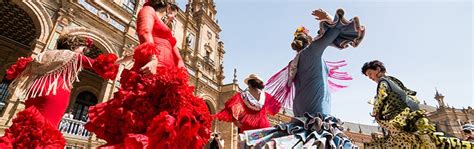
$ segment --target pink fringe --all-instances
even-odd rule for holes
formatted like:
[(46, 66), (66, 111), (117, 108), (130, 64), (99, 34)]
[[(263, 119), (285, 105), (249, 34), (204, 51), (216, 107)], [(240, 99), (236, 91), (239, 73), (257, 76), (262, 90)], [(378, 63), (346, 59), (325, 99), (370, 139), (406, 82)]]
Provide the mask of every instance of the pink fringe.
[[(266, 104), (269, 104), (269, 108), (273, 111), (282, 106), (291, 109), (293, 104), (293, 100), (295, 95), (295, 88), (292, 80), (289, 80), (289, 65), (281, 70), (270, 78), (267, 82), (265, 86), (266, 92), (272, 96), (275, 100), (268, 101)], [(335, 92), (341, 89), (348, 87), (348, 86), (338, 84), (331, 80), (350, 80), (354, 79), (346, 72), (342, 72), (336, 71), (340, 68), (346, 66), (347, 64), (345, 60), (340, 61), (333, 62), (329, 61), (325, 61), (327, 66), (329, 67), (328, 77), (328, 85), (331, 92)]]
[[(288, 83), (290, 81), (289, 78), (289, 64), (269, 79), (265, 86), (265, 88), (266, 92), (272, 96), (275, 100), (272, 100), (267, 102), (270, 106), (268, 107), (273, 108), (280, 107), (282, 106), (286, 108), (292, 108), (293, 100), (295, 92), (294, 86), (292, 82)], [(273, 111), (277, 109), (275, 109), (270, 110)]]
[(342, 67), (346, 66), (347, 64), (345, 60), (335, 62), (325, 61), (327, 66), (329, 67), (329, 71), (328, 74), (329, 78), (328, 81), (328, 85), (330, 89), (331, 92), (336, 92), (343, 88), (349, 87), (347, 86), (338, 84), (332, 81), (333, 80), (350, 80), (354, 79), (346, 72), (343, 72), (335, 71)]

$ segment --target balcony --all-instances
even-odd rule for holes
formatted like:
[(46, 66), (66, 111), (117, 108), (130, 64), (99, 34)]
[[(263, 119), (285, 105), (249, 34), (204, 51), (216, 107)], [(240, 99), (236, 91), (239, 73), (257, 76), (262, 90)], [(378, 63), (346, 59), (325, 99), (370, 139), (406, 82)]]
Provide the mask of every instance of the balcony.
[(89, 140), (92, 135), (91, 133), (84, 128), (84, 126), (86, 122), (68, 118), (63, 118), (61, 122), (60, 121), (59, 129), (63, 136), (72, 138), (76, 139), (85, 140)]
[(210, 56), (207, 55), (203, 57), (205, 63), (211, 66), (212, 67), (216, 66), (214, 64), (214, 60), (211, 59)]

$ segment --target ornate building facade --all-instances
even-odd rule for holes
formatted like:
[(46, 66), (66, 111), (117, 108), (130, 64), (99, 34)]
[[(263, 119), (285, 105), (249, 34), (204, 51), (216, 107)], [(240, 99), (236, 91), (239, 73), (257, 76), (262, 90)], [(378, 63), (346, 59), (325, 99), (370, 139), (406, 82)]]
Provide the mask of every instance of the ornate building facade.
[[(143, 5), (143, 1), (135, 0), (45, 0), (41, 1), (25, 0), (0, 0), (0, 75), (4, 76), (5, 72), (19, 57), (34, 56), (43, 51), (53, 49), (61, 31), (66, 28), (86, 28), (71, 34), (91, 37), (94, 41), (95, 48), (99, 49), (100, 53), (86, 53), (87, 56), (94, 57), (101, 53), (112, 53), (118, 55), (119, 57), (133, 53), (133, 49), (138, 43), (136, 32), (136, 18), (137, 12)], [(221, 29), (216, 20), (216, 6), (212, 0), (189, 0), (185, 8), (179, 10), (173, 29), (173, 33), (177, 40), (177, 47), (180, 51), (188, 69), (190, 78), (189, 83), (195, 87), (195, 94), (205, 100), (211, 113), (215, 114), (223, 105), (228, 98), (240, 90), (236, 82), (228, 84), (223, 84), (224, 75), (223, 70), (224, 44), (219, 37)], [(105, 143), (85, 130), (83, 125), (87, 119), (88, 108), (98, 103), (104, 102), (111, 98), (114, 92), (119, 86), (118, 80), (103, 80), (91, 71), (83, 71), (79, 76), (80, 82), (76, 82), (73, 86), (67, 112), (72, 114), (71, 118), (63, 118), (60, 128), (68, 143), (68, 148), (93, 148)], [(20, 102), (15, 95), (8, 94), (7, 89), (10, 82), (1, 78), (0, 91), (0, 134), (11, 125), (16, 113), (24, 109), (24, 103)], [(214, 121), (212, 130), (221, 133), (226, 142), (226, 148), (236, 147), (237, 128), (231, 124)], [(121, 71), (133, 64), (120, 65)]]
[[(467, 108), (463, 107), (462, 109), (451, 107), (444, 101), (444, 96), (437, 91), (434, 98), (437, 102), (439, 104), (435, 107), (429, 106), (431, 110), (428, 115), (429, 120), (435, 124), (436, 124), (436, 129), (445, 133), (446, 135), (459, 138), (463, 138), (467, 137), (462, 131), (462, 126), (465, 124), (474, 124), (474, 111), (471, 106), (467, 106)], [(423, 104), (427, 107), (426, 103)]]
[[(4, 75), (6, 69), (16, 61), (18, 57), (27, 56), (34, 56), (43, 51), (53, 49), (60, 32), (65, 28), (87, 28), (73, 34), (90, 37), (94, 40), (96, 49), (103, 53), (113, 53), (119, 56), (129, 55), (138, 42), (135, 30), (137, 10), (143, 6), (143, 1), (133, 0), (44, 0), (40, 1), (28, 0), (0, 0), (0, 77)], [(180, 8), (173, 31), (177, 41), (177, 46), (180, 51), (188, 69), (190, 78), (189, 83), (195, 87), (195, 94), (205, 100), (211, 113), (214, 114), (224, 107), (224, 103), (233, 95), (241, 90), (235, 79), (232, 83), (224, 84), (223, 62), (225, 51), (224, 44), (219, 37), (221, 29), (216, 20), (216, 6), (212, 0), (189, 0), (185, 8)], [(92, 72), (84, 71), (79, 75), (80, 82), (75, 82), (71, 95), (67, 111), (72, 113), (72, 118), (64, 118), (60, 128), (68, 143), (68, 148), (94, 148), (104, 143), (83, 128), (89, 107), (108, 100), (119, 86), (118, 79), (107, 81), (102, 79)], [(438, 128), (448, 133), (463, 138), (458, 125), (464, 123), (472, 123), (474, 116), (472, 108), (464, 109), (454, 109), (444, 104), (444, 98), (436, 97), (441, 106), (430, 112), (430, 119), (438, 124)], [(0, 87), (0, 134), (3, 134), (3, 130), (9, 127), (16, 113), (24, 109), (24, 105), (13, 95), (8, 94), (7, 90), (9, 83), (2, 77)], [(369, 126), (352, 123), (345, 123), (346, 133), (357, 143), (371, 141), (371, 135), (380, 134), (380, 130), (375, 126)], [(213, 132), (220, 132), (225, 144), (225, 149), (237, 148), (238, 130), (232, 123), (214, 121), (212, 128)], [(290, 121), (290, 114), (287, 109), (270, 118), (272, 124)], [(131, 64), (121, 65), (121, 69), (130, 68)], [(98, 52), (86, 54), (91, 57), (97, 56)]]

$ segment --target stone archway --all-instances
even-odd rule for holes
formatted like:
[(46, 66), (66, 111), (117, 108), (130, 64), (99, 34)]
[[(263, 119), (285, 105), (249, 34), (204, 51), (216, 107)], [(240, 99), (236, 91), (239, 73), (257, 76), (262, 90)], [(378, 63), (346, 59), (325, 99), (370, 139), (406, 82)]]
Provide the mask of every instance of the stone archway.
[(38, 29), (37, 32), (37, 41), (43, 43), (43, 44), (47, 43), (50, 34), (53, 27), (53, 23), (50, 16), (44, 7), (42, 2), (35, 0), (24, 0), (18, 1), (20, 0), (14, 1), (12, 0), (10, 3), (14, 4), (21, 8), (31, 17), (35, 27)]
[[(112, 43), (105, 37), (100, 33), (98, 31), (82, 27), (67, 27), (64, 29), (69, 31), (68, 35), (75, 35), (83, 37), (87, 37), (91, 38), (94, 42), (94, 48), (95, 48), (104, 53), (111, 53), (119, 56), (118, 52), (115, 49)], [(106, 95), (106, 91), (112, 86), (113, 82), (112, 80), (105, 80), (101, 78), (97, 75), (91, 71), (86, 70), (79, 73), (79, 79), (82, 82), (76, 82), (74, 87), (81, 87), (85, 85), (88, 86), (93, 86), (97, 91), (96, 95), (99, 102), (103, 102), (107, 100), (109, 96)], [(94, 56), (90, 58), (95, 58)]]
[(74, 97), (76, 99), (72, 108), (73, 119), (79, 120), (85, 122), (88, 120), (88, 116), (87, 115), (89, 108), (90, 107), (97, 104), (98, 102), (97, 94), (95, 94), (89, 91), (83, 91), (78, 94), (78, 95)]
[[(42, 2), (31, 0), (26, 0), (18, 1), (8, 0), (0, 3), (0, 59), (0, 65), (5, 66), (5, 65), (14, 63), (20, 57), (27, 57), (32, 55), (32, 54), (41, 52), (44, 48), (51, 32), (53, 25), (51, 18), (43, 6)], [(0, 119), (0, 123), (4, 124), (8, 122), (14, 115), (19, 110), (23, 109), (23, 105), (12, 96), (4, 96), (4, 99), (0, 99), (7, 105), (3, 110), (2, 116)], [(0, 69), (0, 76), (3, 78), (7, 66)]]
[(211, 96), (207, 95), (202, 95), (201, 98), (203, 98), (203, 99), (206, 103), (211, 114), (215, 114), (217, 113), (216, 109), (217, 111), (217, 104), (216, 104), (214, 99)]
[(79, 94), (83, 92), (89, 92), (93, 94), (94, 94), (97, 98), (100, 93), (100, 87), (98, 90), (96, 86), (81, 85), (83, 86), (78, 86), (74, 88), (73, 89), (71, 92), (69, 105), (68, 106), (68, 110), (74, 107), (74, 103), (75, 103)]
[[(39, 33), (41, 29), (39, 26), (34, 25), (34, 20), (36, 20), (36, 16), (27, 14), (29, 13), (19, 6), (15, 4), (10, 2), (5, 3), (0, 3), (0, 54), (1, 52), (0, 61), (0, 65), (5, 67), (7, 63), (8, 64), (14, 63), (19, 57), (23, 57), (30, 56), (33, 50), (35, 50), (30, 47), (34, 46), (36, 39), (38, 39), (40, 35)], [(0, 73), (3, 77), (6, 68), (2, 68)]]
[[(211, 115), (215, 115), (218, 111), (217, 110), (217, 104), (216, 104), (214, 99), (210, 96), (205, 94), (201, 94), (200, 97), (204, 100), (209, 111)], [(215, 119), (212, 121), (211, 130), (213, 132), (217, 131), (217, 126), (218, 124), (216, 119)], [(211, 142), (205, 143), (207, 144), (203, 147), (206, 149), (208, 149), (210, 148), (210, 144), (212, 141), (213, 140), (208, 140)]]

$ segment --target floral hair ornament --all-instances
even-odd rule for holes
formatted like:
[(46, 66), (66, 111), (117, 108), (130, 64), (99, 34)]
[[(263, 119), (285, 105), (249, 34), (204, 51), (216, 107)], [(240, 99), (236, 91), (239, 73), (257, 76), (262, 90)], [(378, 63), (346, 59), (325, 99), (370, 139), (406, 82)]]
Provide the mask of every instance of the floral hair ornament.
[(305, 26), (301, 26), (299, 27), (298, 27), (294, 34), (295, 38), (298, 34), (302, 33), (305, 34), (309, 34), (309, 30), (304, 27)]
[(85, 42), (87, 47), (90, 48), (93, 46), (93, 40), (89, 37), (85, 37)]

